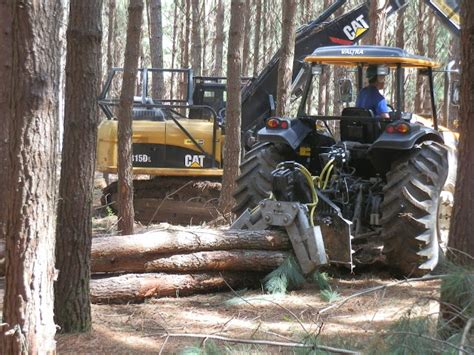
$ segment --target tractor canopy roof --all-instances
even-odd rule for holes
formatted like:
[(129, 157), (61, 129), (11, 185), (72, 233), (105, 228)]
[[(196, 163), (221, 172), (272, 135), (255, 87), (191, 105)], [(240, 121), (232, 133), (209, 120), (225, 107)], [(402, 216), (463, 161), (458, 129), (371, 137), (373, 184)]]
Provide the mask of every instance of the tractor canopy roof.
[(425, 68), (429, 67), (434, 68), (440, 67), (440, 64), (426, 57), (411, 54), (400, 48), (395, 47), (377, 46), (366, 45), (360, 46), (348, 45), (350, 46), (333, 46), (319, 47), (310, 55), (305, 58), (306, 62), (321, 64), (339, 65), (346, 66), (353, 66), (374, 64), (379, 65), (387, 65), (391, 67), (396, 67), (399, 65), (406, 68)]

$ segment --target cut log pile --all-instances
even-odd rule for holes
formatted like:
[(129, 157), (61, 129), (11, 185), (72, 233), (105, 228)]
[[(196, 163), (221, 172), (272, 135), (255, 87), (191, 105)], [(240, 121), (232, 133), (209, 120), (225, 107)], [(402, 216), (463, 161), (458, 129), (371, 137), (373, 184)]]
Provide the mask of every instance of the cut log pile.
[[(146, 233), (124, 236), (95, 237), (92, 242), (91, 265), (92, 279), (90, 284), (92, 303), (112, 303), (139, 302), (150, 297), (159, 297), (180, 296), (233, 288), (259, 286), (263, 276), (280, 265), (288, 255), (292, 246), (285, 232), (274, 231), (244, 231), (172, 226)], [(0, 259), (4, 258), (4, 247), (0, 242)]]

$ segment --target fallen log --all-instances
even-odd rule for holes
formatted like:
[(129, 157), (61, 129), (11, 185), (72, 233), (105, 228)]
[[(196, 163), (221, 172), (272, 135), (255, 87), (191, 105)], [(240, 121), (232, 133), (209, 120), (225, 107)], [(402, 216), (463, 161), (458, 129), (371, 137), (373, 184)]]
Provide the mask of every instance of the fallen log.
[(119, 260), (129, 259), (133, 256), (144, 258), (161, 255), (181, 254), (204, 251), (241, 249), (239, 250), (290, 250), (290, 243), (286, 233), (279, 231), (247, 231), (198, 228), (166, 228), (168, 229), (141, 234), (122, 236), (99, 237), (93, 239), (91, 256), (92, 264), (92, 270), (96, 270), (104, 265), (111, 265)]
[(218, 290), (241, 287), (255, 287), (260, 285), (259, 280), (264, 276), (260, 273), (209, 273), (187, 274), (170, 274), (158, 273), (136, 274), (128, 274), (119, 276), (96, 279), (91, 280), (90, 287), (92, 303), (117, 303), (140, 302), (147, 298), (154, 297), (173, 297), (184, 296), (199, 293), (213, 292)]
[(212, 271), (255, 271), (257, 272), (270, 271), (278, 267), (290, 253), (283, 251), (247, 250), (232, 250), (226, 251), (221, 250), (217, 251), (207, 251), (184, 254), (180, 254), (159, 256), (144, 256), (137, 254), (119, 258), (105, 258), (103, 257), (98, 260), (93, 259), (92, 268), (93, 273), (103, 272), (107, 273), (114, 272), (185, 272)]

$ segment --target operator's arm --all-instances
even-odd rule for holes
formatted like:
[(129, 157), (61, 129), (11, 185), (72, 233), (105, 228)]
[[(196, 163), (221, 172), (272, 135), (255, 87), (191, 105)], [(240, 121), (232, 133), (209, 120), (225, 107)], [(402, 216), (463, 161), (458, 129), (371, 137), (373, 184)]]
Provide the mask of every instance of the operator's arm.
[(385, 119), (389, 119), (389, 109), (388, 107), (385, 99), (381, 99), (377, 105), (376, 110), (376, 116)]

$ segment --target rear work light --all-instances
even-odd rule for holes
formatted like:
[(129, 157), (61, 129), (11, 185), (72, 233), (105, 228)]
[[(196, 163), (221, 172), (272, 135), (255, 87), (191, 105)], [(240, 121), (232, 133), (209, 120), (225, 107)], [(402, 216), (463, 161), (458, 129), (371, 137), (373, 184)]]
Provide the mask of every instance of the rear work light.
[(402, 134), (406, 134), (410, 132), (410, 125), (406, 123), (396, 123), (398, 124), (393, 124), (389, 125), (385, 128), (385, 132), (391, 134), (398, 133)]
[(289, 127), (289, 121), (284, 119), (275, 118), (271, 118), (266, 121), (266, 127), (272, 129), (288, 129)]

